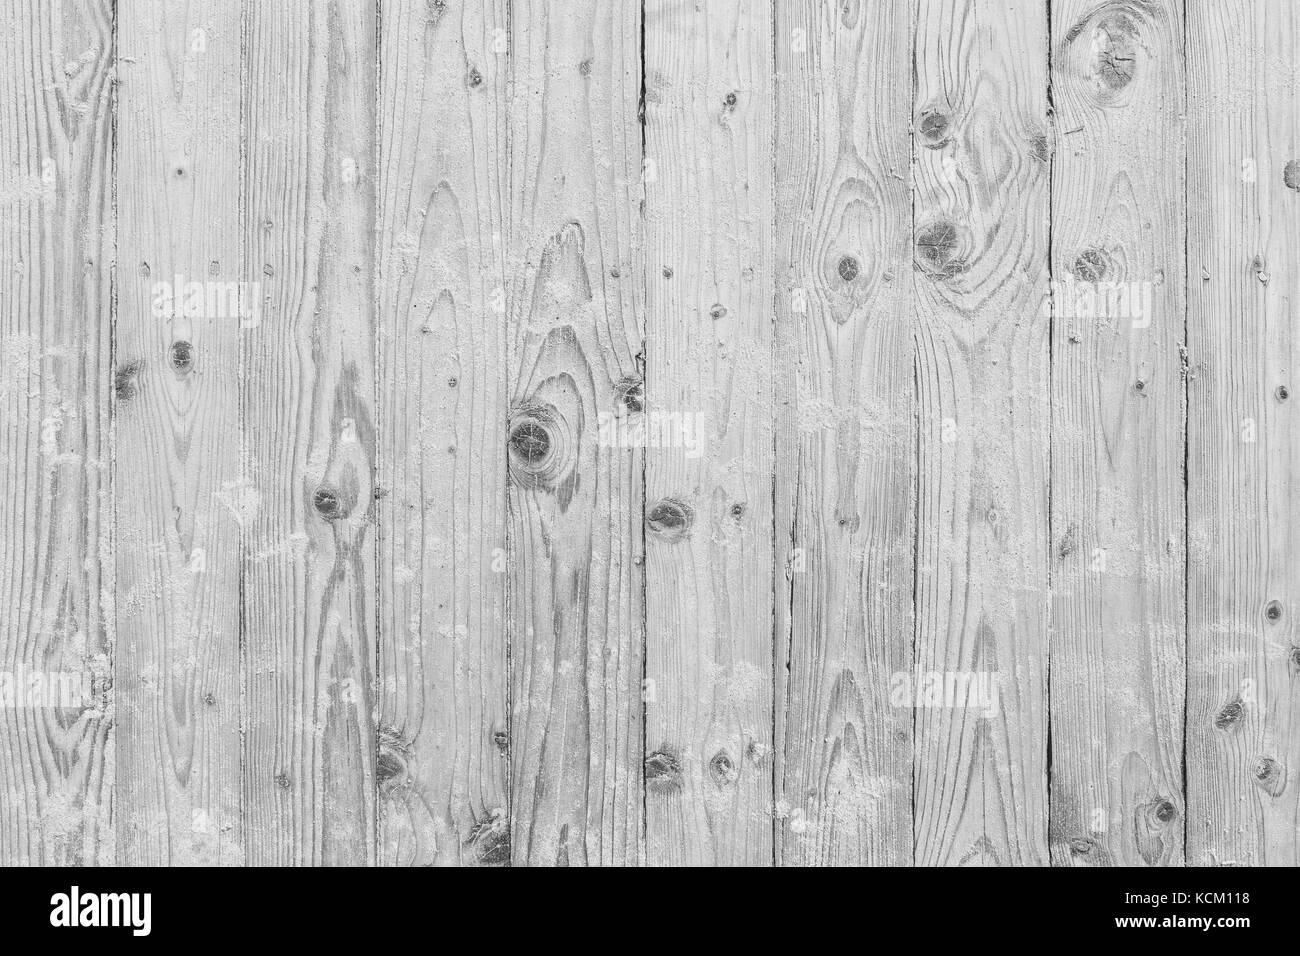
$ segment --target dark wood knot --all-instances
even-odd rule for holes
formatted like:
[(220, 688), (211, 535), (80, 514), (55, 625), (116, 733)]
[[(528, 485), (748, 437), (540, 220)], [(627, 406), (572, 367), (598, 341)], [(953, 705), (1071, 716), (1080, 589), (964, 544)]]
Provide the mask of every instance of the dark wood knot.
[(710, 776), (717, 787), (724, 788), (731, 786), (736, 782), (739, 776), (739, 771), (735, 763), (725, 750), (721, 750), (712, 757), (709, 763)]
[(694, 516), (693, 509), (687, 504), (676, 499), (669, 498), (656, 501), (647, 512), (647, 526), (651, 532), (666, 540), (675, 541), (685, 537), (693, 524)]
[(951, 124), (949, 117), (944, 113), (936, 109), (931, 108), (922, 112), (919, 118), (918, 129), (924, 146), (931, 149), (940, 149), (950, 141), (949, 135)]
[(511, 480), (522, 487), (537, 489), (552, 489), (558, 486), (576, 465), (574, 458), (575, 442), (571, 440), (568, 424), (552, 405), (530, 402), (515, 406), (510, 417), (508, 447), (508, 464)]
[(944, 278), (958, 275), (967, 268), (962, 254), (963, 232), (955, 222), (948, 220), (940, 220), (927, 225), (918, 232), (915, 242), (915, 261), (925, 273)]
[(647, 788), (653, 793), (664, 795), (677, 792), (682, 789), (684, 780), (680, 756), (677, 750), (665, 746), (649, 754), (645, 759), (645, 775)]
[(1221, 731), (1227, 731), (1235, 728), (1242, 718), (1244, 713), (1244, 703), (1239, 695), (1223, 707), (1214, 718), (1215, 727)]
[(644, 409), (644, 383), (639, 379), (629, 376), (620, 380), (615, 387), (615, 393), (616, 399), (620, 405), (627, 413), (632, 414), (641, 413)]
[(188, 341), (176, 341), (170, 345), (170, 363), (175, 371), (181, 374), (187, 373), (193, 367), (193, 347)]
[(1282, 764), (1273, 758), (1261, 755), (1256, 762), (1253, 773), (1257, 785), (1271, 796), (1276, 797), (1281, 795), (1285, 789), (1287, 781), (1286, 771)]
[(1111, 262), (1109, 254), (1102, 248), (1094, 246), (1083, 249), (1078, 253), (1071, 269), (1072, 276), (1079, 281), (1093, 283), (1099, 282), (1106, 278), (1111, 270)]
[(143, 366), (143, 362), (137, 360), (124, 363), (118, 367), (114, 374), (114, 394), (118, 401), (129, 401), (139, 392), (139, 380)]
[(316, 489), (313, 495), (313, 505), (322, 518), (329, 521), (337, 520), (347, 516), (348, 510), (336, 489), (327, 486), (323, 486)]

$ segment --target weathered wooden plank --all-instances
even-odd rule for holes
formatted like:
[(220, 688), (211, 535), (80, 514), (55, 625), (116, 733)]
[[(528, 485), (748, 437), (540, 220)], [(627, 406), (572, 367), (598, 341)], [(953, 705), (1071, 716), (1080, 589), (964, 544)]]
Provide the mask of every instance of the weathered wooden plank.
[[(110, 470), (111, 307), (114, 35), (111, 3), (88, 0), (72, 5), (9, 1), (0, 7), (0, 353), (0, 865), (74, 865), (112, 863), (111, 664), (113, 616)], [(33, 695), (32, 675), (41, 681)]]
[(911, 673), (915, 523), (915, 409), (910, 281), (912, 208), (909, 135), (913, 5), (910, 0), (834, 5), (808, 0), (777, 4), (776, 226), (778, 419), (776, 449), (777, 646), (776, 833), (778, 863), (793, 865), (902, 865), (912, 862), (912, 714), (891, 702), (891, 685)]
[(1052, 165), (1052, 428), (1051, 851), (1053, 863), (1084, 865), (1169, 865), (1183, 860), (1183, 706), (1185, 685), (1183, 407), (1181, 356), (1184, 328), (1184, 91), (1182, 2), (1096, 5), (1080, 0), (1056, 0), (1052, 4), (1052, 84), (1057, 143)]
[(916, 674), (922, 705), (915, 710), (915, 827), (917, 864), (1047, 864), (1048, 382), (1048, 319), (1039, 308), (1047, 289), (1048, 197), (1047, 23), (1044, 3), (922, 0), (916, 23), (914, 154), (916, 167), (914, 276), (920, 407)]
[(772, 11), (768, 0), (715, 0), (696, 6), (656, 0), (645, 8), (646, 371), (644, 383), (633, 377), (624, 384), (622, 407), (603, 422), (608, 442), (645, 448), (647, 513), (646, 624), (647, 859), (651, 864), (770, 865), (772, 861), (773, 631), (773, 455), (772, 304), (773, 300)]
[(503, 236), (508, 167), (505, 121), (507, 64), (505, 0), (430, 7), (421, 0), (385, 3), (382, 17), (378, 238), (379, 259), (380, 533), (380, 864), (501, 864), (509, 862), (505, 508), (507, 401), (505, 287)]
[(242, 862), (239, 718), (239, 525), (257, 505), (241, 473), (238, 425), (240, 315), (225, 286), (244, 279), (238, 238), (240, 170), (240, 11), (237, 4), (131, 3), (118, 6), (117, 200), (119, 245), (114, 367), (116, 555), (116, 821), (119, 864), (152, 865)]
[(512, 696), (510, 733), (512, 860), (525, 864), (622, 864), (642, 858), (642, 714), (640, 690), (644, 660), (643, 571), (643, 455), (639, 449), (612, 447), (599, 442), (600, 415), (614, 413), (626, 391), (619, 383), (641, 377), (643, 264), (639, 209), (642, 146), (638, 121), (640, 7), (615, 0), (540, 0), (513, 5), (510, 32), (512, 66), (509, 313), (511, 402), (508, 447)]
[(1194, 865), (1295, 865), (1300, 862), (1300, 786), (1300, 699), (1295, 686), (1300, 657), (1295, 619), (1300, 612), (1300, 512), (1295, 495), (1300, 458), (1296, 400), (1300, 339), (1293, 328), (1295, 303), (1300, 296), (1300, 151), (1295, 53), (1300, 41), (1300, 9), (1286, 0), (1261, 0), (1248, 4), (1193, 0), (1187, 6), (1188, 384), (1187, 468), (1188, 532), (1187, 858)]
[(245, 8), (245, 160), (243, 173), (244, 241), (249, 268), (257, 274), (260, 322), (245, 335), (243, 381), (244, 491), (256, 505), (243, 530), (243, 624), (244, 778), (247, 860), (260, 864), (365, 864), (375, 859), (375, 753), (374, 690), (376, 573), (375, 484), (373, 217), (375, 205), (375, 9), (372, 3), (316, 2), (306, 4), (250, 3)]

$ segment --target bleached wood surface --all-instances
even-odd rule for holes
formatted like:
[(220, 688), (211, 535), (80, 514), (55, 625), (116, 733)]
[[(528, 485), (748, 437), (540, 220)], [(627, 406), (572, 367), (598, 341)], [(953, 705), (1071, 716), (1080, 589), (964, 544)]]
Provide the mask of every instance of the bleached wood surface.
[(0, 864), (601, 865), (1267, 865), (1300, 863), (1297, 707), (1300, 504), (1296, 393), (1300, 154), (1296, 125), (1300, 15), (1288, 0), (879, 0), (357, 0), (118, 0), (0, 3)]

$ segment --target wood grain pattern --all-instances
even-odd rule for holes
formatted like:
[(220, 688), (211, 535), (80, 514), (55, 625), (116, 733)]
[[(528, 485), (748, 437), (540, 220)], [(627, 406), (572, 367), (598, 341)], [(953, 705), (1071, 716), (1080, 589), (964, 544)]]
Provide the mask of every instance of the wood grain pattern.
[[(914, 160), (916, 166), (914, 278), (919, 418), (916, 668), (919, 676), (957, 674), (975, 678), (974, 692), (915, 710), (915, 862), (919, 864), (1041, 865), (1047, 863), (1048, 385), (1048, 322), (1039, 308), (1047, 288), (1048, 168), (1041, 141), (1048, 133), (1046, 12), (1042, 3), (925, 2), (920, 2), (915, 33)], [(980, 680), (994, 682), (998, 696), (980, 694)]]
[(125, 3), (118, 10), (117, 172), (118, 264), (113, 376), (116, 630), (114, 696), (116, 775), (115, 817), (118, 863), (130, 865), (227, 864), (244, 862), (240, 737), (240, 525), (258, 505), (241, 469), (239, 417), (240, 327), (238, 313), (205, 295), (215, 284), (244, 280), (239, 238), (241, 38), (237, 4)]
[(772, 22), (762, 5), (740, 0), (689, 7), (674, 2), (650, 3), (646, 10), (646, 381), (630, 383), (609, 432), (645, 446), (647, 511), (646, 630), (647, 854), (651, 865), (766, 865), (772, 861), (773, 650), (772, 431)]
[[(1300, 863), (1296, 674), (1300, 673), (1296, 391), (1300, 149), (1296, 129), (1300, 14), (1285, 0), (305, 0), (0, 0), (0, 864), (433, 865), (1271, 865)], [(73, 678), (72, 699), (20, 700), (32, 672)]]
[(375, 593), (376, 589), (374, 355), (373, 219), (375, 204), (375, 10), (364, 4), (332, 2), (304, 4), (248, 4), (245, 9), (243, 230), (247, 267), (258, 283), (259, 323), (245, 331), (241, 379), (244, 488), (257, 505), (243, 525), (242, 628), (243, 780), (249, 864), (366, 864), (375, 856)]
[(511, 860), (530, 865), (636, 864), (643, 857), (643, 710), (640, 693), (644, 666), (643, 563), (644, 457), (641, 450), (600, 443), (599, 416), (616, 411), (622, 381), (639, 376), (643, 344), (643, 252), (639, 202), (642, 147), (638, 123), (640, 11), (616, 0), (542, 1), (511, 6), (511, 65), (509, 376), (512, 383), (508, 438), (511, 668)]
[(1300, 514), (1294, 497), (1300, 456), (1295, 405), (1298, 340), (1292, 328), (1300, 281), (1294, 253), (1300, 237), (1300, 174), (1294, 51), (1300, 39), (1300, 12), (1291, 3), (1263, 0), (1248, 5), (1195, 0), (1187, 8), (1188, 141), (1187, 484), (1188, 505), (1187, 858), (1192, 865), (1296, 865), (1300, 860), (1296, 774), (1300, 764), (1300, 743), (1296, 614), (1300, 613)]
[[(91, 1), (65, 5), (10, 1), (0, 7), (0, 267), (0, 667), (10, 701), (0, 708), (0, 865), (84, 865), (112, 863), (112, 672), (113, 596), (110, 420), (113, 125), (112, 90), (115, 54), (111, 3)], [(13, 706), (26, 687), (25, 674), (62, 675), (77, 691), (54, 708)]]
[(508, 753), (505, 520), (507, 399), (504, 222), (507, 183), (506, 90), (509, 65), (505, 3), (450, 5), (432, 13), (424, 2), (385, 4), (381, 56), (379, 269), (381, 618), (379, 782), (383, 799), (379, 862), (398, 865), (509, 863)]
[(912, 860), (912, 711), (891, 703), (891, 685), (912, 671), (915, 411), (910, 283), (912, 210), (909, 121), (914, 5), (906, 0), (833, 6), (810, 1), (777, 6), (777, 359), (779, 389), (776, 489), (777, 604), (777, 729), (775, 786), (778, 863), (792, 865), (902, 865)]
[(1052, 84), (1056, 121), (1052, 206), (1052, 550), (1051, 737), (1052, 741), (1051, 852), (1055, 863), (1083, 865), (1166, 865), (1183, 861), (1183, 703), (1185, 676), (1182, 344), (1184, 331), (1182, 3), (1106, 5), (1057, 1), (1052, 6)]

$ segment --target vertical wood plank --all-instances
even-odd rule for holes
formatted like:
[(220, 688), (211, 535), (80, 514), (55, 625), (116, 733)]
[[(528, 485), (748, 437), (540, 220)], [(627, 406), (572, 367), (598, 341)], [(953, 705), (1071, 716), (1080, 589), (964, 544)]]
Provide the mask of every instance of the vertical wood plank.
[(697, 6), (654, 0), (645, 10), (646, 357), (645, 382), (630, 377), (622, 386), (622, 405), (602, 422), (603, 443), (646, 447), (647, 549), (646, 713), (648, 862), (671, 865), (771, 865), (772, 853), (773, 522), (772, 261), (773, 189), (772, 140), (773, 97), (772, 10), (767, 0), (714, 0)]
[(832, 5), (808, 0), (777, 4), (776, 216), (778, 427), (776, 459), (777, 651), (776, 835), (778, 863), (789, 865), (906, 865), (912, 861), (912, 714), (891, 702), (891, 686), (912, 672), (915, 481), (915, 410), (910, 282), (912, 209), (909, 132), (914, 4), (906, 0)]
[(916, 864), (1047, 864), (1048, 382), (1048, 321), (1040, 307), (1048, 286), (1047, 22), (1044, 3), (921, 0), (916, 26), (914, 157), (916, 168), (914, 278), (920, 403), (916, 682), (921, 705), (915, 709)]
[(239, 627), (239, 525), (256, 506), (240, 472), (238, 412), (240, 317), (224, 286), (244, 279), (238, 234), (240, 179), (240, 12), (238, 3), (126, 2), (118, 6), (117, 204), (119, 229), (114, 381), (116, 556), (116, 658), (115, 663), (116, 787), (115, 814), (120, 865), (228, 864), (241, 862)]
[[(111, 273), (115, 237), (112, 205), (114, 34), (112, 3), (95, 0), (65, 4), (9, 1), (0, 6), (0, 360), (0, 866), (111, 864), (114, 852), (110, 821), (113, 774), (111, 762), (112, 536), (110, 487)], [(31, 676), (67, 683), (68, 696), (29, 695)]]
[(244, 527), (244, 785), (247, 803), (246, 857), (254, 864), (363, 865), (375, 859), (375, 754), (374, 689), (376, 576), (373, 243), (375, 180), (375, 4), (333, 0), (301, 4), (246, 4), (244, 28), (247, 86), (245, 98), (244, 237), (250, 271), (257, 273), (260, 322), (246, 334), (243, 383), (244, 487), (255, 507)]
[(1183, 419), (1184, 249), (1182, 3), (1176, 2), (1095, 6), (1082, 0), (1054, 0), (1052, 12), (1052, 84), (1057, 136), (1052, 173), (1052, 434), (1051, 851), (1053, 863), (1071, 865), (1166, 865), (1183, 863), (1183, 713), (1185, 684)]
[(378, 772), (381, 794), (381, 864), (508, 864), (509, 850), (505, 509), (507, 403), (504, 226), (508, 165), (505, 101), (508, 70), (506, 2), (429, 5), (420, 0), (403, 0), (382, 5), (380, 126), (379, 288), (381, 718)]
[(1296, 865), (1299, 861), (1300, 698), (1295, 680), (1300, 661), (1295, 621), (1300, 612), (1300, 517), (1295, 498), (1300, 467), (1297, 404), (1300, 340), (1293, 328), (1295, 304), (1300, 297), (1300, 152), (1295, 54), (1300, 44), (1300, 9), (1283, 0), (1260, 0), (1252, 4), (1190, 0), (1187, 11), (1188, 141), (1188, 357), (1188, 535), (1187, 856), (1192, 865)]
[(599, 416), (616, 411), (622, 381), (639, 378), (643, 343), (640, 178), (642, 147), (638, 121), (640, 6), (612, 0), (539, 0), (512, 5), (511, 204), (510, 208), (509, 373), (512, 386), (508, 441), (512, 706), (510, 735), (512, 860), (520, 864), (568, 865), (636, 863), (642, 858), (642, 713), (640, 690), (644, 662), (643, 455), (639, 449), (602, 446), (599, 440)]

